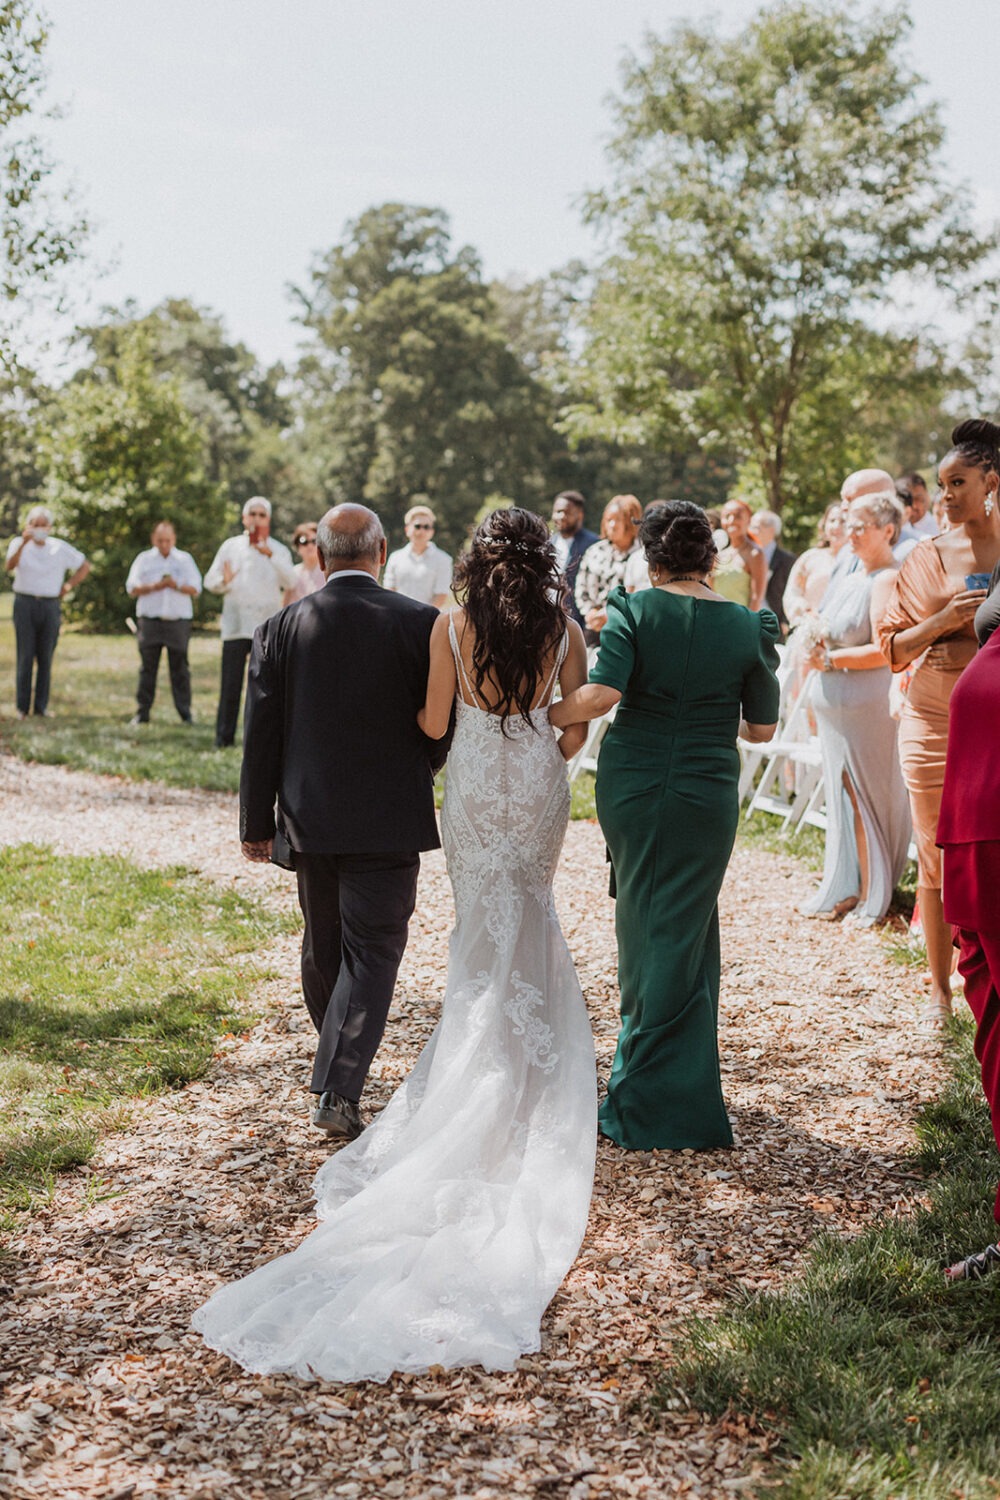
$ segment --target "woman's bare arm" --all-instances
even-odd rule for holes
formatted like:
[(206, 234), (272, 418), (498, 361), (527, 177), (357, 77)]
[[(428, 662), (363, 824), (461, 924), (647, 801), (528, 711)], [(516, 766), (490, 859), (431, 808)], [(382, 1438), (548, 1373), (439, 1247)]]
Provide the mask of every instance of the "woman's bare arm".
[(417, 716), (418, 726), (430, 739), (442, 739), (449, 727), (453, 702), (456, 694), (457, 676), (449, 639), (449, 614), (440, 614), (433, 627), (430, 639), (430, 663), (425, 703)]

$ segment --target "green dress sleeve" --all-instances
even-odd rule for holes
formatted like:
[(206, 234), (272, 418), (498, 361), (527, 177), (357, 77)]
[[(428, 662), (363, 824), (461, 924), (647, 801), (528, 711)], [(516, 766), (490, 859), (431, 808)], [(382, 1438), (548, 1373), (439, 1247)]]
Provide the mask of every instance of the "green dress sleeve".
[(619, 585), (609, 593), (606, 603), (608, 619), (600, 633), (598, 658), (589, 675), (589, 682), (605, 685), (624, 693), (634, 670), (636, 658), (636, 629), (625, 589)]
[(776, 675), (779, 659), (775, 643), (782, 638), (776, 614), (763, 608), (757, 615), (759, 631), (757, 659), (750, 665), (744, 676), (741, 698), (743, 718), (749, 723), (772, 724), (777, 721), (779, 713), (780, 690)]

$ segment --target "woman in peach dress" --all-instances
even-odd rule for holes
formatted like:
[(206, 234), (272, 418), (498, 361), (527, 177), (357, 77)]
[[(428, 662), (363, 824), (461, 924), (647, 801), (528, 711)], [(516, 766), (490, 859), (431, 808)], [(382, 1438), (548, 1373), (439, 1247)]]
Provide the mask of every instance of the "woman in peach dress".
[(973, 621), (991, 572), (1000, 559), (1000, 509), (996, 503), (1000, 477), (1000, 427), (983, 419), (962, 422), (952, 433), (953, 446), (940, 464), (939, 479), (950, 529), (935, 537), (923, 541), (909, 554), (897, 576), (878, 630), (880, 643), (894, 673), (916, 663), (898, 730), (900, 759), (909, 795), (918, 857), (918, 896), (931, 977), (931, 1020), (940, 1025), (951, 1012), (952, 933), (942, 914), (940, 852), (935, 843), (944, 780), (949, 702), (959, 677), (977, 651)]

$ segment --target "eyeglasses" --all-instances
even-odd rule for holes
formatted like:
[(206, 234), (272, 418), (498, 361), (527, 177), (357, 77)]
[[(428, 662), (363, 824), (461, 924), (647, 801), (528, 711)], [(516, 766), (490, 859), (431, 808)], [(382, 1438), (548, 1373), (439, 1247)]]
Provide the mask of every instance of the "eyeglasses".
[(434, 529), (433, 523), (419, 522), (413, 522), (411, 525), (411, 529), (416, 530), (425, 530), (429, 531)]
[(877, 524), (873, 519), (863, 520), (849, 520), (844, 523), (844, 529), (850, 534), (855, 534), (862, 533)]
[(246, 513), (248, 518), (258, 520), (264, 520), (268, 519), (268, 513), (263, 511), (256, 510), (252, 510)]
[(308, 536), (297, 536), (294, 540), (296, 546), (316, 545), (316, 539)]

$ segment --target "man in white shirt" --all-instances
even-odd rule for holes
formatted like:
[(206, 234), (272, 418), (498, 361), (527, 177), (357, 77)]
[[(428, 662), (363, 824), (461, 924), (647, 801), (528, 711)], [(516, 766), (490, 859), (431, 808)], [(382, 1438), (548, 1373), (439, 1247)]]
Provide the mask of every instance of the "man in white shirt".
[(220, 695), (216, 724), (215, 744), (218, 749), (234, 745), (245, 671), (255, 629), (281, 608), (283, 591), (295, 583), (294, 563), (288, 547), (270, 537), (271, 503), (262, 496), (254, 496), (245, 503), (242, 514), (244, 534), (224, 541), (204, 578), (205, 587), (224, 596), (221, 621), (222, 653)]
[(60, 629), (61, 617), (60, 600), (87, 576), (91, 567), (83, 553), (63, 540), (50, 535), (54, 517), (45, 506), (36, 506), (29, 513), (22, 534), (11, 540), (6, 553), (6, 572), (14, 574), (13, 586), (15, 595), (13, 613), (16, 642), (16, 701), (18, 717), (25, 720), (31, 710), (32, 676), (34, 671), (34, 714), (46, 717), (51, 678), (51, 664)]
[(138, 644), (141, 663), (137, 691), (137, 711), (131, 723), (148, 724), (154, 698), (161, 651), (166, 648), (173, 701), (182, 723), (191, 724), (191, 684), (188, 654), (194, 598), (202, 591), (201, 575), (191, 555), (176, 548), (176, 532), (171, 522), (161, 520), (151, 533), (152, 547), (137, 556), (130, 569), (126, 582), (126, 593), (137, 600)]
[(432, 541), (435, 525), (434, 513), (426, 505), (415, 505), (406, 512), (404, 524), (409, 545), (390, 554), (383, 578), (384, 587), (426, 604), (431, 604), (440, 611), (446, 603), (451, 589), (452, 559)]

